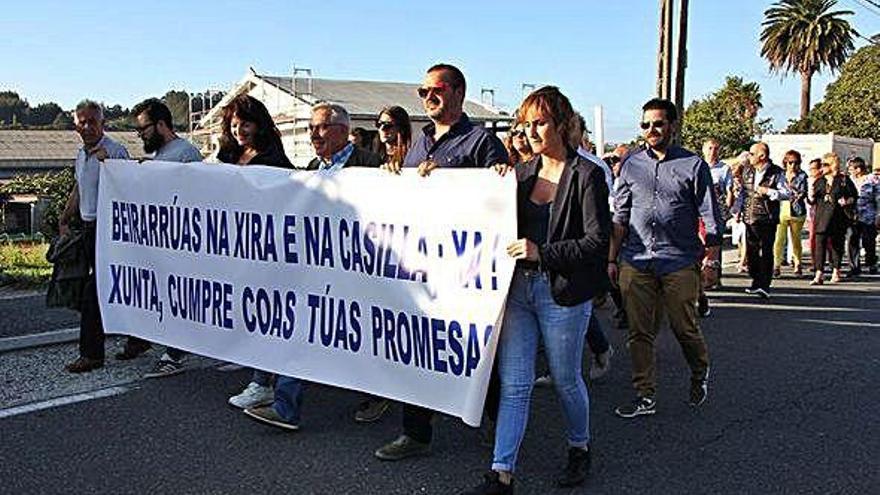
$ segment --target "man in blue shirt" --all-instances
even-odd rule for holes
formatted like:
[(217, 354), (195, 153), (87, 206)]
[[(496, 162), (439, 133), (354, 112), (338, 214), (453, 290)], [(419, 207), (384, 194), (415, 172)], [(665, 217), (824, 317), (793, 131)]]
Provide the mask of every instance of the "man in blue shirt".
[[(655, 366), (654, 343), (660, 324), (660, 315), (665, 312), (691, 369), (690, 404), (695, 408), (706, 400), (709, 362), (706, 344), (699, 327), (696, 305), (701, 281), (701, 259), (703, 276), (713, 283), (716, 254), (721, 240), (721, 220), (708, 165), (696, 154), (671, 144), (678, 120), (676, 106), (668, 100), (652, 99), (644, 105), (641, 126), (646, 147), (628, 156), (622, 166), (616, 187), (614, 222), (609, 257), (608, 275), (613, 283), (619, 283), (629, 321), (628, 345), (633, 363), (632, 380), (638, 396), (633, 403), (618, 407), (615, 412), (620, 417), (628, 418), (655, 413)], [(702, 217), (705, 227), (705, 247), (698, 235), (698, 222)]]
[[(423, 84), (418, 90), (424, 108), (432, 123), (423, 128), (404, 159), (404, 167), (416, 167), (420, 176), (426, 176), (437, 167), (454, 168), (482, 168), (508, 164), (508, 155), (500, 139), (483, 127), (474, 126), (463, 111), (466, 89), (465, 77), (458, 68), (447, 64), (437, 64), (428, 69)], [(403, 434), (393, 441), (377, 450), (374, 455), (381, 460), (394, 461), (429, 453), (432, 434), (433, 411), (421, 407), (405, 404), (403, 408)], [(400, 171), (389, 167), (389, 171), (396, 173)]]

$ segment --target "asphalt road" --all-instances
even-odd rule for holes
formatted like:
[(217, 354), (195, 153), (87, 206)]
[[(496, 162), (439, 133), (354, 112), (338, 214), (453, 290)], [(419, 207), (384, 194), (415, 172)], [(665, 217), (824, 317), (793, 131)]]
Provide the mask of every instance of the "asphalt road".
[[(773, 298), (765, 304), (741, 292), (745, 278), (730, 276), (725, 290), (712, 293), (713, 315), (703, 321), (712, 361), (709, 401), (696, 412), (686, 406), (688, 376), (681, 352), (668, 329), (661, 334), (658, 350), (658, 414), (626, 421), (613, 416), (613, 407), (632, 398), (622, 331), (608, 334), (618, 352), (609, 375), (591, 386), (591, 424), (595, 467), (586, 486), (570, 491), (554, 490), (551, 479), (565, 460), (562, 418), (552, 390), (535, 389), (530, 423), (519, 461), (518, 493), (636, 493), (874, 493), (880, 485), (880, 432), (875, 405), (880, 401), (880, 277), (840, 285), (809, 288), (804, 280), (784, 279), (774, 284)], [(249, 379), (247, 371), (225, 372), (201, 365), (174, 377), (144, 382), (136, 373), (148, 367), (158, 350), (150, 355), (130, 363), (109, 362), (102, 375), (77, 378), (68, 388), (77, 392), (122, 385), (121, 394), (4, 418), (0, 409), (0, 493), (455, 493), (476, 483), (491, 462), (491, 450), (480, 445), (478, 433), (452, 418), (439, 418), (432, 456), (389, 464), (372, 458), (373, 450), (399, 433), (399, 406), (375, 425), (355, 425), (350, 416), (361, 397), (351, 392), (316, 385), (308, 388), (301, 431), (290, 433), (257, 424), (224, 403)], [(69, 345), (21, 354), (0, 355), (0, 371), (4, 368), (52, 356), (45, 373), (32, 373), (30, 385), (47, 398), (64, 392), (45, 384), (62, 379), (59, 361), (73, 354)], [(9, 399), (0, 408), (20, 405), (21, 399)]]
[(76, 327), (79, 323), (79, 313), (72, 310), (57, 308), (49, 309), (45, 307), (45, 293), (36, 294), (28, 293), (28, 295), (0, 296), (0, 334), (0, 338), (13, 337), (45, 332), (66, 328)]

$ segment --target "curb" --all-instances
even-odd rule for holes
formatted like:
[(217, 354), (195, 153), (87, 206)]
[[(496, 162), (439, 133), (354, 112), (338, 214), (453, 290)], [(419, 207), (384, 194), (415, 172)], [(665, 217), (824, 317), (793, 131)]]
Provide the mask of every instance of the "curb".
[(4, 338), (0, 339), (0, 353), (49, 345), (62, 343), (75, 342), (79, 340), (79, 327), (65, 329), (22, 336)]

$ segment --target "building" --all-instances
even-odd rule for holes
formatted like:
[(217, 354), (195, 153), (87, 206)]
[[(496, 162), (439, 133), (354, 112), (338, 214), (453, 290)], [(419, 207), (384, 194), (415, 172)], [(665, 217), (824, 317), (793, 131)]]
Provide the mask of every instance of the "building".
[(829, 133), (830, 134), (775, 134), (762, 136), (762, 140), (767, 143), (770, 149), (771, 158), (774, 163), (781, 165), (784, 154), (790, 150), (798, 151), (802, 157), (802, 166), (805, 170), (807, 163), (814, 158), (821, 158), (825, 153), (834, 152), (845, 162), (849, 158), (856, 156), (863, 158), (867, 164), (871, 164), (874, 159), (874, 142), (869, 139), (850, 138)]
[[(83, 143), (75, 131), (41, 130), (0, 130), (0, 186), (18, 175), (57, 171), (73, 167), (76, 155)], [(21, 233), (32, 235), (38, 231), (42, 221), (42, 213), (48, 201), (33, 194), (0, 194), (0, 232), (15, 234)], [(135, 132), (106, 132), (110, 137), (125, 146), (134, 158), (144, 158), (143, 143)]]
[[(374, 124), (382, 107), (394, 105), (402, 106), (409, 113), (415, 132), (429, 122), (416, 91), (420, 84), (410, 83), (339, 80), (304, 77), (286, 77), (263, 75), (250, 68), (246, 74), (222, 100), (204, 115), (193, 131), (192, 140), (202, 144), (202, 153), (213, 153), (218, 146), (223, 106), (238, 95), (247, 94), (259, 100), (266, 106), (281, 132), (286, 153), (296, 167), (305, 167), (314, 154), (310, 143), (308, 127), (311, 106), (320, 102), (339, 103), (349, 111), (352, 121), (352, 128), (361, 127), (375, 134)], [(471, 100), (465, 100), (464, 109), (472, 121), (497, 130), (504, 130), (509, 127), (512, 117), (502, 110)]]

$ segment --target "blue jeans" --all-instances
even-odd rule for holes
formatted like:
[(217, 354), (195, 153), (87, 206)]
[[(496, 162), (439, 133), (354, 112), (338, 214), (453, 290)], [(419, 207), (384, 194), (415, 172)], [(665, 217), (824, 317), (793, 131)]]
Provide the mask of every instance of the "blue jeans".
[(582, 377), (582, 357), (586, 326), (592, 310), (591, 301), (571, 307), (560, 306), (553, 300), (547, 274), (517, 268), (515, 272), (508, 297), (498, 349), (498, 369), (501, 385), (501, 393), (492, 470), (513, 472), (519, 448), (525, 433), (535, 372), (535, 362), (539, 339), (543, 341), (553, 383), (562, 406), (567, 426), (567, 439), (571, 447), (583, 448), (589, 444), (589, 399), (587, 389)]
[(299, 424), (300, 420), (301, 406), (303, 398), (303, 391), (305, 383), (299, 379), (286, 376), (278, 375), (276, 381), (274, 394), (275, 394), (273, 406), (276, 412), (287, 422), (293, 424)]

